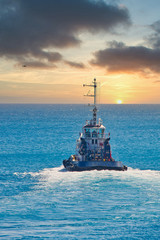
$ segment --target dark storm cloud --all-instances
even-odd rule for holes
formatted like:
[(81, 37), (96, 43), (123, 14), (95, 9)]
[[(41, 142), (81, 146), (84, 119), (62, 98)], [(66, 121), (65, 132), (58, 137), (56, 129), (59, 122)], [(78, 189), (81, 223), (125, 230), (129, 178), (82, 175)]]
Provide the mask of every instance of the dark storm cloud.
[(91, 60), (91, 64), (99, 66), (107, 69), (108, 71), (113, 72), (130, 72), (135, 73), (133, 72), (139, 71), (143, 72), (146, 68), (154, 72), (160, 72), (160, 49), (153, 49), (142, 46), (127, 46), (123, 43), (114, 41), (114, 42), (110, 43), (109, 47), (105, 49), (101, 50), (98, 51), (94, 53), (94, 59)]
[[(56, 62), (55, 53), (46, 51), (46, 49), (58, 47), (60, 48), (64, 48), (77, 45), (81, 43), (78, 34), (83, 31), (87, 31), (92, 33), (96, 33), (99, 31), (109, 31), (119, 24), (125, 25), (130, 23), (129, 14), (127, 9), (119, 7), (115, 5), (113, 6), (106, 3), (102, 0), (97, 1), (93, 0), (26, 0), (0, 0), (0, 56), (4, 56), (8, 58), (16, 58), (24, 57), (28, 58), (33, 57), (36, 59), (46, 59), (50, 62)], [(58, 56), (56, 61), (60, 61), (60, 56)]]

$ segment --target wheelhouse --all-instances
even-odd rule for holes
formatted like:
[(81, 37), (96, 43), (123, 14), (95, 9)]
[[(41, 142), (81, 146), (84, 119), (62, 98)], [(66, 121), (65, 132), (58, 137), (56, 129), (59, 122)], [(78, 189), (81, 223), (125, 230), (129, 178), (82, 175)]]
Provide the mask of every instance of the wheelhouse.
[(85, 125), (83, 129), (83, 134), (85, 138), (104, 138), (105, 136), (105, 127), (103, 125), (99, 126), (93, 126)]

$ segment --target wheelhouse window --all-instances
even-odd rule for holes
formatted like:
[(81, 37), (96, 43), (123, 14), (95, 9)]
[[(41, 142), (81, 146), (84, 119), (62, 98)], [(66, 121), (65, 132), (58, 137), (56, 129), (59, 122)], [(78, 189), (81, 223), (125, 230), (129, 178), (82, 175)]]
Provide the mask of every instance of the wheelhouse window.
[(93, 130), (92, 135), (92, 137), (97, 137), (97, 131), (95, 130)]
[(100, 128), (102, 129), (99, 129), (99, 137), (104, 137), (104, 128)]
[(86, 138), (87, 137), (91, 137), (91, 134), (90, 129), (86, 128), (84, 129), (85, 133)]

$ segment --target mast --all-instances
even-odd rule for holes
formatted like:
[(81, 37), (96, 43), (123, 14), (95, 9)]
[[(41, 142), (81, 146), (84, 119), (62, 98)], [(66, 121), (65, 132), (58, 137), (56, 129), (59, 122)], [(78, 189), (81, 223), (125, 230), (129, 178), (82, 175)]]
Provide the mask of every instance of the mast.
[(83, 84), (83, 87), (87, 86), (92, 87), (94, 87), (94, 94), (89, 94), (90, 90), (87, 95), (84, 95), (90, 97), (94, 97), (93, 113), (93, 125), (96, 125), (97, 123), (97, 108), (96, 103), (97, 105), (96, 101), (96, 97), (97, 91), (96, 93), (97, 85), (96, 79), (95, 77), (92, 83), (94, 84), (86, 85), (88, 84)]

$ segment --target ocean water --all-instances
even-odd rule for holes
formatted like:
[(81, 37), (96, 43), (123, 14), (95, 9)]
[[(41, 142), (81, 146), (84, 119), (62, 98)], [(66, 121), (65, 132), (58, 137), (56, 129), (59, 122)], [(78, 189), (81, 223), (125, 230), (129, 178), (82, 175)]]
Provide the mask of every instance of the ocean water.
[(57, 240), (94, 239), (117, 239), (121, 240), (140, 239), (160, 239), (160, 105), (100, 105), (98, 115), (102, 119), (107, 131), (111, 134), (112, 155), (116, 160), (120, 160), (130, 168), (126, 172), (108, 171), (67, 172), (62, 165), (62, 160), (74, 153), (76, 140), (86, 119), (90, 119), (92, 114), (86, 106), (82, 105), (30, 105), (0, 104), (0, 239), (53, 239)]

